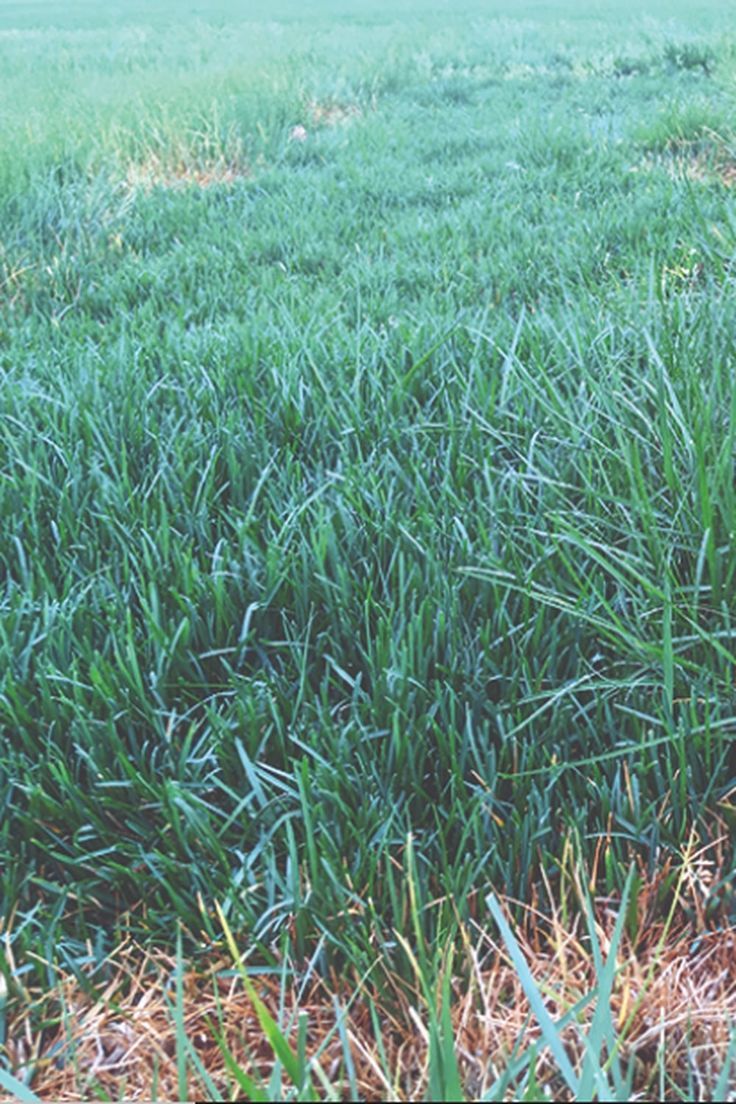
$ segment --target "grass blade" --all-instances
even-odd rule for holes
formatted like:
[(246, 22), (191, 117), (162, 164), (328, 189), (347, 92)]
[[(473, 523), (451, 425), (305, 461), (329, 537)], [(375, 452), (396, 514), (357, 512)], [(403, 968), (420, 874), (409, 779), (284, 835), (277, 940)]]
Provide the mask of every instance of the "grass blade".
[(218, 902), (215, 906), (232, 957), (265, 1036), (275, 1055), (279, 1060), (296, 1087), (302, 1090), (306, 1079), (306, 1069), (302, 1067), (298, 1059), (258, 994), (242, 963), (232, 932)]
[(42, 1104), (42, 1100), (25, 1085), (10, 1074), (0, 1069), (0, 1086), (15, 1099), (23, 1104)]
[(489, 894), (486, 901), (500, 932), (525, 993), (539, 1025), (546, 1043), (549, 1047), (560, 1073), (574, 1096), (578, 1099), (580, 1086), (579, 1080), (571, 1064), (555, 1024), (546, 1009), (540, 992), (534, 980), (522, 951), (494, 895)]

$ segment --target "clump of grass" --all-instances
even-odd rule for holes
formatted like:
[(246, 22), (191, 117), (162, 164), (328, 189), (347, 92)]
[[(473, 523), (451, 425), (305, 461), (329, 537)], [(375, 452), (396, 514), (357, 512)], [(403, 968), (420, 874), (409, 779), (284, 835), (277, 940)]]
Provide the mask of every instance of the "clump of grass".
[(670, 42), (666, 45), (663, 56), (667, 64), (676, 69), (688, 71), (698, 70), (707, 75), (711, 75), (716, 66), (717, 58), (712, 46), (694, 41), (681, 43)]

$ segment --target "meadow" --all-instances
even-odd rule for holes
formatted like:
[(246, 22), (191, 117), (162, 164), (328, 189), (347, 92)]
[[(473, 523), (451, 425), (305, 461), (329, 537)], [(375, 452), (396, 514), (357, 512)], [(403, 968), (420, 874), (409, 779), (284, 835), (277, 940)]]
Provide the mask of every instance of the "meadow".
[[(639, 1007), (620, 978), (645, 943), (652, 985), (677, 930), (690, 950), (729, 930), (734, 917), (736, 490), (736, 15), (723, 4), (377, 0), (174, 3), (0, 1), (0, 1013), (0, 1088), (26, 1099), (54, 1081), (53, 1099), (118, 1099), (135, 1084), (135, 1060), (120, 1074), (78, 1058), (101, 1006), (135, 1022), (140, 963), (162, 981), (160, 1013), (172, 1025), (175, 1052), (155, 1059), (152, 1097), (170, 1059), (179, 1097), (362, 1098), (369, 1091), (340, 1011), (354, 994), (370, 1037), (374, 1094), (543, 1099), (546, 1085), (574, 1099), (729, 1098), (736, 977), (726, 954), (717, 1016), (696, 1040), (684, 1019), (638, 1049), (616, 1033)], [(515, 1048), (487, 1035), (488, 1062), (460, 1043), (491, 956), (529, 1015)], [(188, 980), (214, 963), (263, 1036), (247, 1045), (216, 1000), (211, 1028), (223, 1074), (206, 1067), (189, 1028)], [(579, 950), (593, 977), (558, 996), (559, 1023), (549, 1020), (551, 937), (528, 932), (530, 909)], [(333, 1010), (337, 1059), (322, 1072), (296, 1007), (315, 984), (314, 1008)], [(413, 1035), (421, 1052), (408, 1073), (395, 1039)], [(587, 1043), (569, 1027), (594, 1006)], [(272, 1023), (254, 989), (273, 983)], [(263, 1038), (276, 1051), (263, 1077)], [(714, 980), (704, 964), (698, 993)]]

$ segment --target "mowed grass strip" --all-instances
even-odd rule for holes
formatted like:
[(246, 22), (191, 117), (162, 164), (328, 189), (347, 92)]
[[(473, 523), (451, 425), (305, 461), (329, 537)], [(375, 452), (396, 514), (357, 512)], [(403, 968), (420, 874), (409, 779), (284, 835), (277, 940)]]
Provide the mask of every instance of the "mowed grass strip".
[[(575, 10), (453, 15), (405, 9), (300, 22), (294, 14), (244, 23), (234, 8), (217, 20), (96, 24), (55, 15), (53, 29), (27, 31), (6, 12), (0, 50), (10, 74), (4, 100), (0, 342), (0, 883), (8, 944), (24, 985), (52, 983), (54, 962), (104, 961), (131, 923), (137, 939), (170, 945), (181, 922), (188, 951), (220, 934), (206, 903), (219, 902), (229, 925), (269, 958), (287, 943), (298, 960), (319, 950), (318, 968), (367, 968), (380, 952), (408, 979), (417, 940), (448, 941), (475, 918), (490, 887), (527, 902), (542, 868), (554, 879), (570, 832), (599, 867), (604, 893), (621, 893), (632, 856), (656, 869), (696, 831), (704, 846), (719, 839), (734, 810), (734, 369), (736, 226), (726, 172), (679, 171), (678, 165), (725, 166), (733, 149), (734, 32), (718, 10), (578, 19)], [(731, 859), (725, 856), (705, 912), (732, 908)], [(33, 109), (20, 125), (18, 91), (42, 69)]]

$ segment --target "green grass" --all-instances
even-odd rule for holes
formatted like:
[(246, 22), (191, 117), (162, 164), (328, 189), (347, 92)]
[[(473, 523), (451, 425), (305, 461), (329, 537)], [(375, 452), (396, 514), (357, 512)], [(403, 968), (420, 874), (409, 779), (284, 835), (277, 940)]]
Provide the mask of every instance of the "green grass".
[[(719, 5), (613, 6), (368, 4), (303, 15), (297, 6), (164, 7), (0, 3), (0, 518), (0, 880), (3, 917), (23, 972), (52, 977), (41, 961), (102, 959), (126, 928), (170, 943), (177, 919), (187, 927), (187, 953), (218, 934), (215, 901), (231, 927), (275, 954), (286, 938), (299, 958), (324, 938), (320, 964), (367, 966), (377, 947), (409, 978), (412, 964), (395, 931), (433, 941), (449, 937), (458, 919), (486, 919), (489, 888), (525, 898), (541, 864), (554, 876), (566, 836), (579, 835), (587, 858), (607, 831), (603, 890), (621, 893), (633, 854), (656, 866), (695, 830), (704, 844), (719, 832), (714, 813), (736, 782), (733, 613), (736, 585), (734, 199), (717, 176), (689, 179), (682, 159), (733, 149), (736, 23)], [(130, 167), (156, 165), (164, 182), (229, 165), (234, 183), (131, 189)], [(310, 102), (358, 109), (346, 126), (313, 126)], [(405, 876), (407, 837), (413, 837), (414, 890)], [(731, 907), (727, 877), (712, 901)], [(308, 127), (306, 143), (288, 141), (295, 124)]]

